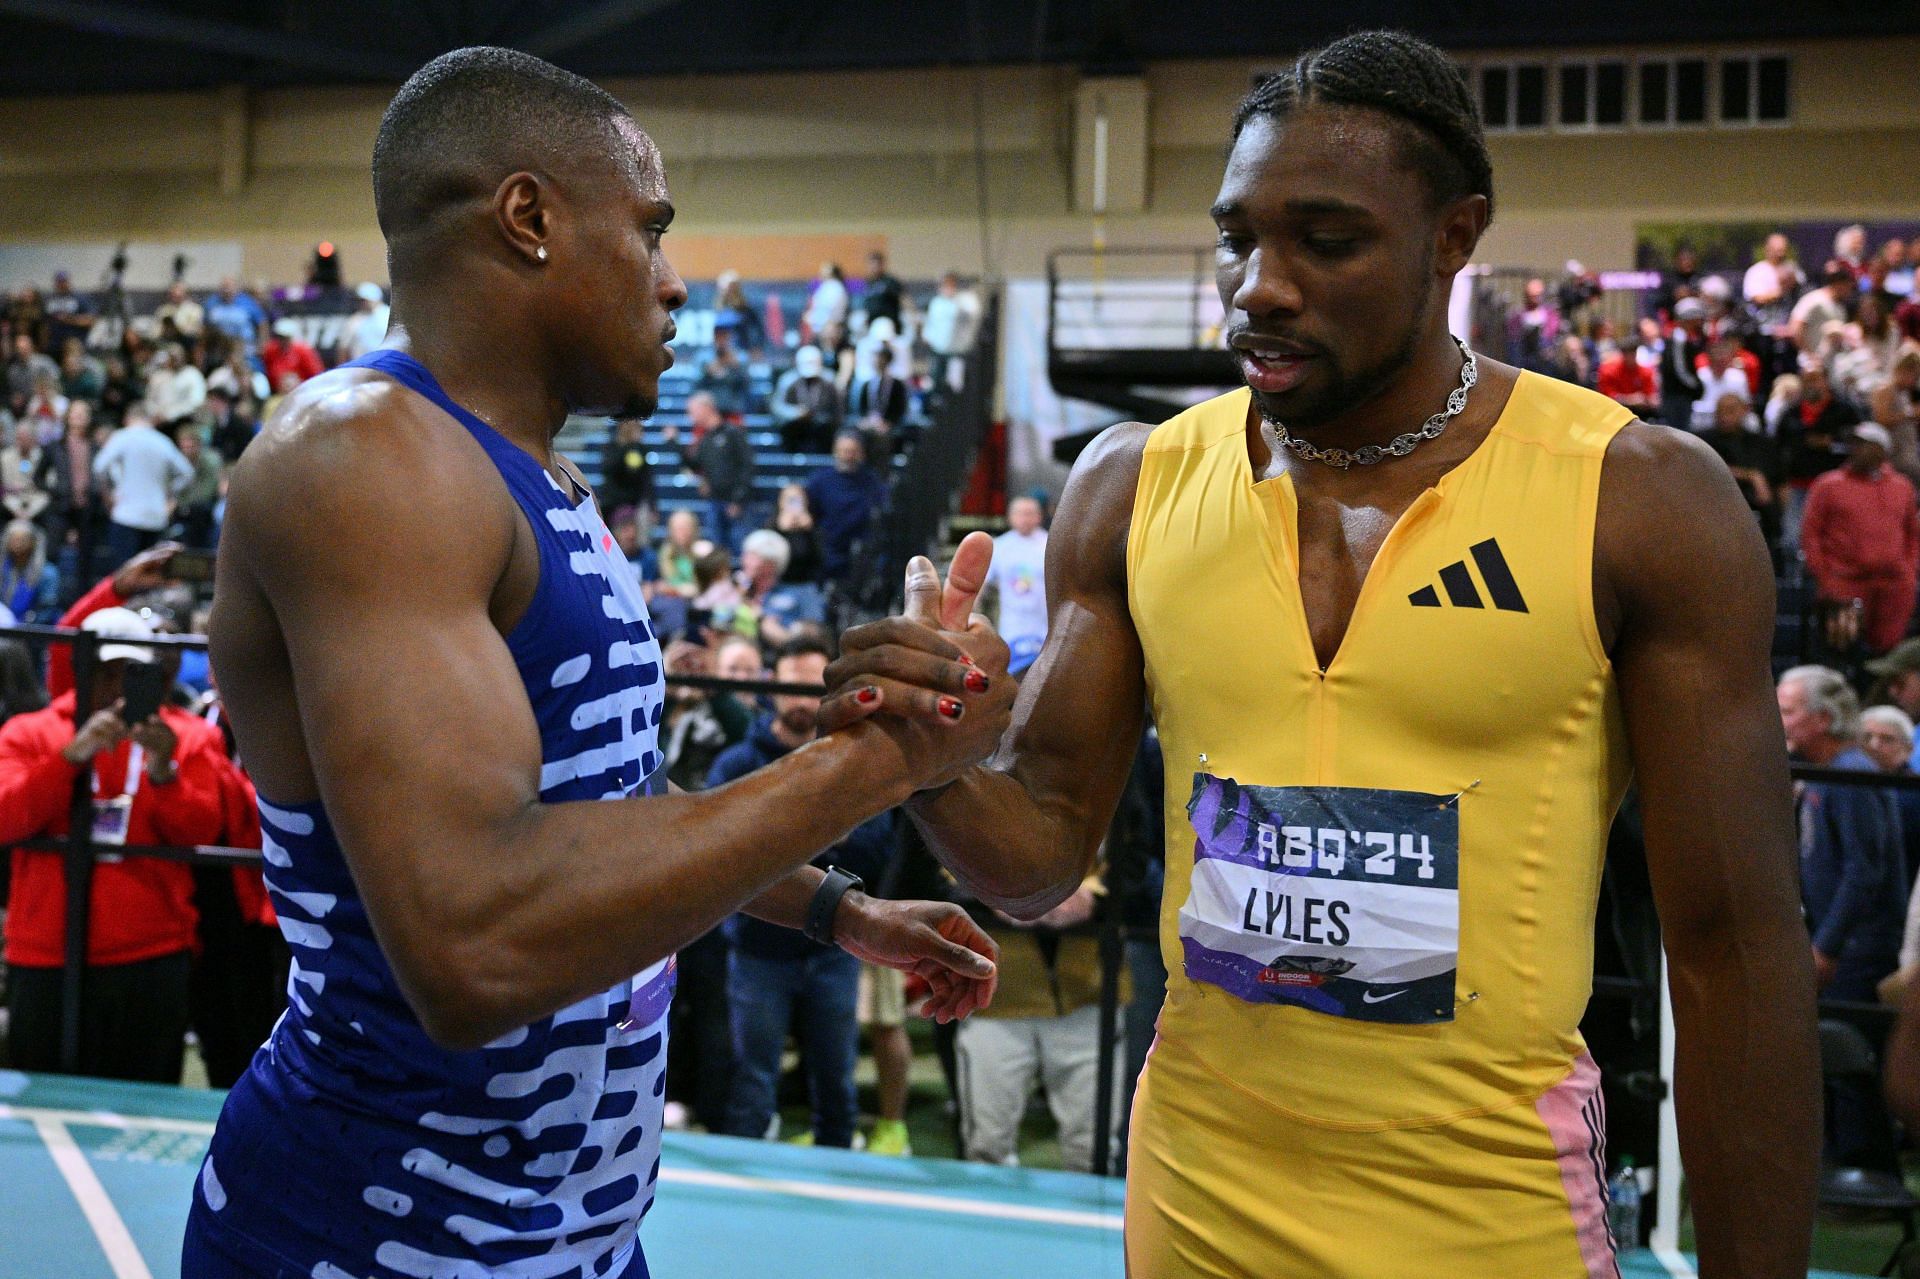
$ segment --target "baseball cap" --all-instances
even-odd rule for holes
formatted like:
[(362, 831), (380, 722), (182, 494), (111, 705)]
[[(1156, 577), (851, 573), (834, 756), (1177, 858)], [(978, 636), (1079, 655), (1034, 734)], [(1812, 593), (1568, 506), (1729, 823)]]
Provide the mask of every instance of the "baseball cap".
[(369, 302), (379, 303), (384, 300), (384, 293), (380, 286), (376, 283), (368, 281), (362, 283), (356, 287), (355, 292), (358, 297)]
[(1854, 440), (1874, 443), (1891, 452), (1892, 444), (1890, 432), (1883, 426), (1873, 423), (1867, 423), (1856, 426), (1853, 430)]
[(1865, 670), (1878, 677), (1886, 678), (1905, 673), (1920, 673), (1920, 638), (1911, 638), (1901, 642), (1883, 656), (1865, 663)]
[(298, 339), (300, 332), (300, 327), (297, 321), (290, 317), (283, 317), (274, 321), (272, 325), (272, 332), (281, 337), (289, 339)]
[[(146, 640), (154, 638), (154, 632), (149, 623), (138, 614), (124, 607), (111, 607), (89, 614), (81, 624), (81, 629), (103, 637), (118, 639)], [(122, 660), (151, 663), (157, 660), (154, 649), (129, 644), (109, 643), (101, 646), (97, 658), (103, 662)]]
[(1675, 305), (1674, 312), (1675, 318), (1680, 320), (1703, 319), (1706, 313), (1704, 304), (1696, 297), (1688, 297), (1679, 300)]

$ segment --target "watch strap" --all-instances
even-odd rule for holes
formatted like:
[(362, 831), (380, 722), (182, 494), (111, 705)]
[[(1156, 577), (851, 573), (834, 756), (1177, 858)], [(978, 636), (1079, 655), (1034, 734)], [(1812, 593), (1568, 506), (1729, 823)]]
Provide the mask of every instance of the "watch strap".
[(834, 945), (833, 929), (835, 916), (840, 903), (847, 893), (865, 886), (860, 878), (838, 867), (829, 867), (809, 903), (802, 931), (807, 938), (823, 946)]

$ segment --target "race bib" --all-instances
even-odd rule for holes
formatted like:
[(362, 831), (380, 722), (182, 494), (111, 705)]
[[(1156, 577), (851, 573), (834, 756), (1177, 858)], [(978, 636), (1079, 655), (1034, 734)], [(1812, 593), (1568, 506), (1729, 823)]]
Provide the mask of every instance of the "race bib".
[(1457, 796), (1359, 788), (1250, 786), (1198, 772), (1188, 810), (1195, 838), (1191, 891), (1177, 918), (1188, 976), (1252, 1003), (1290, 1003), (1347, 1019), (1407, 1025), (1452, 1021), (1459, 942)]

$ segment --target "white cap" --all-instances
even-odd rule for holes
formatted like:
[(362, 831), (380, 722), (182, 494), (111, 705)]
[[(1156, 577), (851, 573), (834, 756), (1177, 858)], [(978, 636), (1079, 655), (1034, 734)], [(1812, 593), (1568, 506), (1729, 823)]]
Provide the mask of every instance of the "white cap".
[(867, 336), (878, 341), (891, 342), (897, 335), (897, 330), (891, 318), (886, 316), (880, 316), (873, 319), (867, 330)]
[(795, 354), (794, 367), (802, 378), (812, 378), (819, 377), (823, 370), (823, 355), (817, 347), (809, 345), (799, 348)]
[(1890, 433), (1885, 427), (1875, 423), (1867, 423), (1853, 427), (1853, 434), (1856, 441), (1875, 443), (1885, 450), (1891, 452), (1892, 442)]
[(283, 317), (273, 322), (272, 331), (277, 335), (284, 338), (293, 339), (299, 336), (299, 325), (292, 317)]
[(356, 287), (355, 292), (360, 299), (378, 304), (384, 300), (384, 293), (380, 286), (376, 283), (369, 281), (362, 283)]
[(1700, 282), (1699, 289), (1701, 295), (1719, 301), (1728, 301), (1731, 297), (1731, 284), (1722, 276), (1707, 276)]
[[(150, 640), (156, 635), (150, 624), (138, 614), (124, 607), (109, 607), (90, 614), (81, 622), (81, 629), (97, 635), (119, 639)], [(155, 651), (148, 647), (110, 643), (102, 645), (98, 652), (98, 660), (105, 662), (125, 660), (152, 664), (156, 659)]]

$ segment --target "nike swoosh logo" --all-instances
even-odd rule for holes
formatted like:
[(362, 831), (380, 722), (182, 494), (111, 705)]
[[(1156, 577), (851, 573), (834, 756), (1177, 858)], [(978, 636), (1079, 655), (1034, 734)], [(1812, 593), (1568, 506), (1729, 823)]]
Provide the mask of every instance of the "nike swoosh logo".
[(1362, 996), (1363, 1003), (1371, 1005), (1387, 1001), (1407, 993), (1407, 988), (1402, 988), (1384, 995), (1376, 996), (1371, 992), (1364, 992)]

